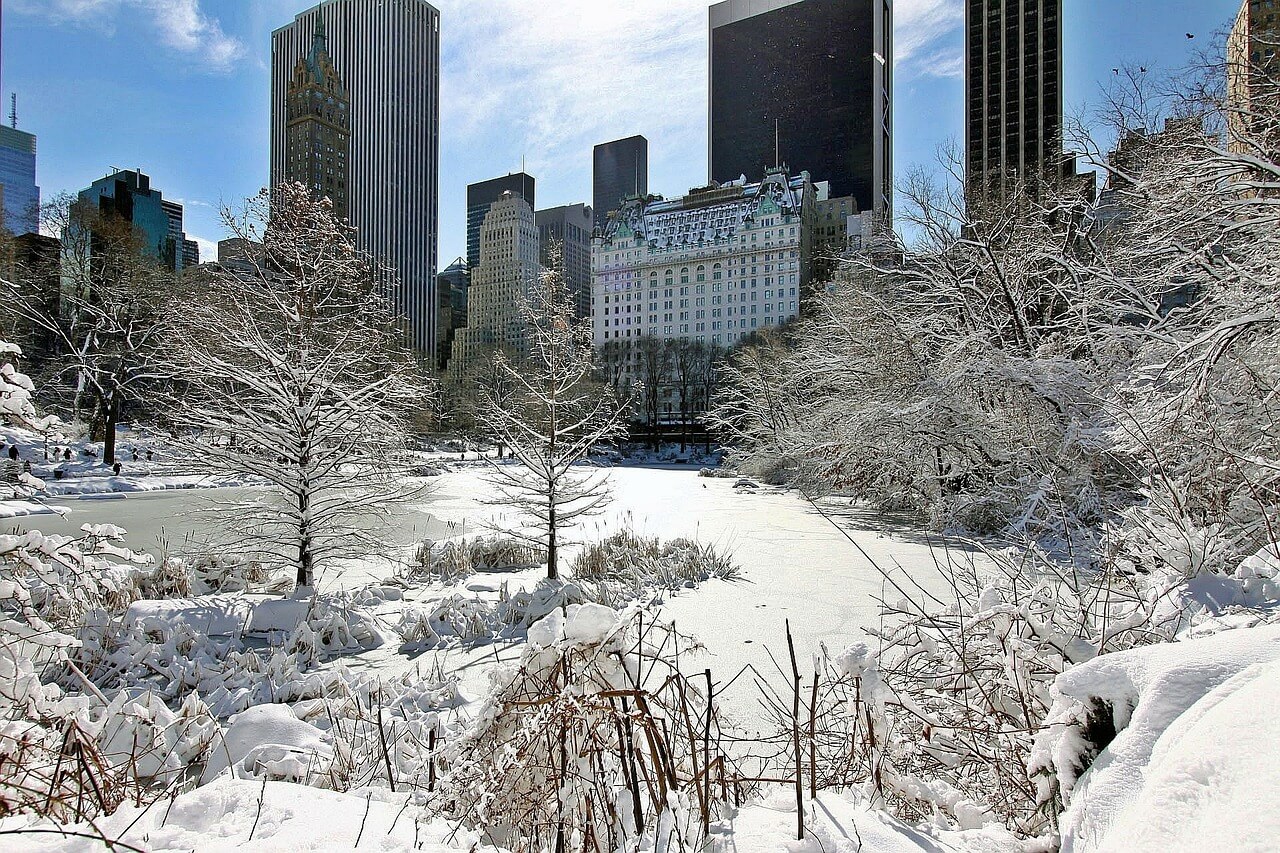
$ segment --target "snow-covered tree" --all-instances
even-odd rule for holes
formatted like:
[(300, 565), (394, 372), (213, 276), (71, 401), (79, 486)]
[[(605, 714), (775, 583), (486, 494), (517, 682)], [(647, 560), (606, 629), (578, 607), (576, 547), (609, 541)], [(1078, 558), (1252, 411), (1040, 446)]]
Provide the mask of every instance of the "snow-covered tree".
[(610, 389), (594, 382), (594, 353), (590, 321), (577, 319), (563, 277), (553, 264), (531, 285), (519, 308), (527, 330), (528, 352), (520, 361), (499, 352), (492, 361), (500, 381), (482, 391), (482, 412), (486, 430), (502, 445), (510, 448), (516, 464), (495, 463), (491, 479), (502, 501), (532, 521), (532, 529), (525, 535), (544, 541), (548, 552), (548, 576), (558, 577), (558, 550), (562, 531), (604, 506), (609, 496), (605, 475), (578, 468), (594, 446), (619, 438), (625, 431), (624, 410)]
[(278, 492), (279, 504), (236, 507), (225, 516), (230, 528), (295, 569), (299, 588), (313, 588), (317, 569), (328, 561), (374, 544), (366, 532), (369, 518), (385, 511), (390, 502), (407, 496), (401, 473), (409, 412), (425, 404), (428, 394), (385, 295), (388, 272), (354, 246), (354, 231), (336, 217), (328, 200), (315, 200), (302, 185), (286, 183), (250, 202), (243, 215), (226, 214), (227, 225), (238, 237), (262, 243), (262, 253), (235, 266), (218, 269), (193, 282), (200, 298), (187, 300), (180, 333), (172, 342), (173, 363), (183, 391), (176, 418), (185, 431), (184, 447), (203, 471), (265, 479)]

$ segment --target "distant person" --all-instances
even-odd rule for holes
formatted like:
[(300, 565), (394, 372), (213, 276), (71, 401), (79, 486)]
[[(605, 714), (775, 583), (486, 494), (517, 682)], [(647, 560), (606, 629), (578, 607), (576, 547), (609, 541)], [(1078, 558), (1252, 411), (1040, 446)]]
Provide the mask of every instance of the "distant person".
[(64, 461), (71, 461), (71, 451), (69, 447), (64, 449), (63, 456)]
[(153, 453), (151, 449), (148, 449), (146, 453), (146, 461), (151, 462), (153, 458)]
[(115, 475), (118, 476), (121, 474), (122, 468), (122, 463), (117, 460), (113, 465), (113, 470)]
[(11, 445), (8, 450), (8, 455), (10, 460), (14, 460), (16, 461), (19, 457), (19, 451), (16, 445)]
[(136, 447), (131, 449), (132, 461), (137, 462), (139, 458), (139, 455)]

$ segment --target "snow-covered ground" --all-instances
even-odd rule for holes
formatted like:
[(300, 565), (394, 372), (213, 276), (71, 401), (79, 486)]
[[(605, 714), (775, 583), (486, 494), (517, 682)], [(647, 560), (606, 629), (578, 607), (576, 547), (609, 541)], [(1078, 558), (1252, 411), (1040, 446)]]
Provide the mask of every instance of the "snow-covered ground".
[[(879, 620), (879, 598), (894, 602), (908, 592), (939, 589), (939, 562), (976, 559), (964, 546), (835, 500), (814, 505), (796, 492), (756, 486), (678, 466), (612, 468), (613, 504), (573, 537), (592, 542), (623, 529), (668, 540), (686, 536), (730, 553), (742, 572), (735, 580), (712, 580), (664, 595), (664, 614), (706, 646), (692, 666), (710, 668), (721, 686), (749, 666), (779, 684), (789, 622), (802, 666), (824, 645), (834, 653), (865, 638)], [(1045, 765), (1066, 765), (1089, 751), (1081, 736), (1084, 712), (1100, 703), (1113, 711), (1118, 735), (1070, 794), (1063, 849), (1076, 851), (1184, 849), (1185, 825), (1214, 837), (1207, 850), (1258, 850), (1258, 823), (1233, 826), (1255, 787), (1280, 788), (1265, 744), (1274, 744), (1280, 731), (1250, 709), (1275, 705), (1276, 629), (1257, 629), (1101, 657), (1058, 679), (1055, 727), (1044, 739)], [(351, 605), (375, 614), (377, 625), (361, 641), (320, 666), (318, 680), (371, 677), (364, 683), (453, 676), (458, 680), (455, 704), (432, 705), (442, 715), (474, 713), (497, 667), (519, 661), (525, 648), (523, 631), (512, 631), (479, 643), (402, 644), (396, 630), (407, 613), (431, 609), (453, 598), (493, 605), (503, 596), (535, 588), (543, 569), (472, 575), (452, 584), (382, 586), (421, 539), (446, 540), (514, 521), (490, 501), (484, 464), (454, 462), (432, 479), (429, 493), (397, 517), (386, 552), (348, 563), (321, 580), (322, 592), (349, 594)], [(73, 831), (104, 833), (146, 850), (320, 850), (355, 847), (391, 850), (482, 849), (440, 824), (419, 824), (421, 811), (383, 788), (344, 793), (226, 777), (145, 810), (126, 806), (108, 819)], [(942, 826), (908, 827), (853, 793), (825, 792), (805, 806), (806, 841), (795, 842), (796, 809), (793, 790), (779, 788), (729, 814), (713, 828), (711, 849), (720, 853), (859, 851), (973, 853), (1032, 849), (997, 827), (958, 833)], [(241, 625), (266, 636), (282, 611), (303, 603), (236, 595), (138, 603), (127, 616), (142, 626), (191, 625), (208, 634), (235, 634)], [(118, 523), (134, 528), (131, 540), (184, 529), (190, 508), (214, 493), (178, 492), (71, 502), (66, 517), (15, 521), (26, 527)], [(287, 762), (308, 751), (331, 752), (321, 730), (281, 705), (265, 705), (236, 717), (226, 733), (227, 765), (270, 754)], [(721, 698), (723, 709), (748, 732), (760, 713), (753, 678), (741, 678)], [(0, 836), (0, 850), (92, 850), (94, 841), (55, 836)], [(254, 690), (253, 681), (211, 705), (220, 716)]]

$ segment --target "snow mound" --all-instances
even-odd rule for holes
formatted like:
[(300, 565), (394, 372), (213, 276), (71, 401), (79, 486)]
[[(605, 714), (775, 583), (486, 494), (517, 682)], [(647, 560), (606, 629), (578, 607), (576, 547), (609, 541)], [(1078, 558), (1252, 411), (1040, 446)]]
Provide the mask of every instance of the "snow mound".
[[(436, 853), (456, 849), (443, 842), (447, 827), (424, 827), (417, 810), (387, 792), (344, 794), (280, 782), (258, 782), (225, 778), (177, 797), (170, 805), (168, 798), (150, 807), (122, 806), (113, 816), (96, 821), (97, 828), (110, 839), (155, 853), (187, 853), (195, 849), (207, 853), (352, 850), (358, 838), (360, 850), (389, 851), (420, 850)], [(105, 849), (101, 842), (54, 833), (0, 836), (0, 851), (31, 853), (98, 853)], [(10, 831), (23, 827), (22, 819), (11, 818), (0, 822), (2, 829)], [(470, 849), (474, 839), (460, 832), (457, 849)], [(70, 831), (95, 834), (93, 826), (73, 826)], [(35, 823), (31, 828), (48, 832), (53, 826)]]
[[(1054, 704), (1032, 756), (1031, 771), (1053, 771), (1069, 806), (1060, 821), (1063, 853), (1188, 850), (1229, 851), (1271, 850), (1280, 834), (1280, 816), (1256, 806), (1280, 796), (1280, 762), (1276, 762), (1275, 745), (1280, 743), (1280, 718), (1257, 711), (1280, 705), (1280, 625), (1225, 631), (1207, 638), (1162, 644), (1103, 656), (1060, 675), (1054, 687)], [(1110, 744), (1096, 741), (1114, 731)]]
[(253, 600), (237, 595), (217, 595), (197, 598), (157, 600), (139, 600), (130, 605), (123, 620), (125, 625), (138, 627), (145, 632), (166, 635), (177, 625), (184, 625), (210, 637), (238, 636), (248, 625), (253, 611)]
[(528, 633), (528, 641), (531, 648), (536, 649), (548, 648), (558, 643), (581, 646), (600, 644), (619, 627), (619, 613), (606, 606), (588, 603), (569, 605), (564, 612), (554, 611), (531, 626)]
[(297, 718), (291, 709), (282, 705), (258, 705), (235, 715), (220, 743), (216, 743), (202, 778), (202, 782), (210, 782), (231, 768), (233, 776), (244, 778), (298, 781), (306, 779), (315, 770), (333, 760), (333, 750), (324, 740), (319, 729)]

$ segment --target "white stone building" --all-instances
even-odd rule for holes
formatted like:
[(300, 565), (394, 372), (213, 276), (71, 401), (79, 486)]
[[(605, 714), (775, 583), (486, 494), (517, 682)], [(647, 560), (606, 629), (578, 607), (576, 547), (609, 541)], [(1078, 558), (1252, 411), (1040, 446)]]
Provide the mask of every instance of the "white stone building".
[(540, 242), (533, 209), (523, 198), (507, 191), (490, 209), (483, 221), (480, 240), (480, 264), (472, 270), (467, 303), (467, 325), (456, 330), (448, 369), (454, 379), (461, 380), (480, 371), (498, 350), (520, 357), (528, 350), (527, 332), (518, 305), (540, 273)]
[(679, 199), (666, 200), (659, 196), (629, 199), (592, 242), (592, 315), (595, 345), (600, 347), (613, 340), (632, 341), (645, 336), (665, 340), (688, 339), (719, 347), (731, 347), (756, 332), (795, 317), (809, 279), (816, 201), (815, 187), (806, 171), (792, 178), (785, 169), (771, 169), (760, 183), (736, 182), (696, 189)]

